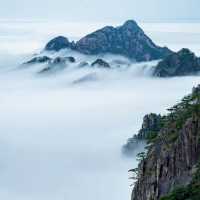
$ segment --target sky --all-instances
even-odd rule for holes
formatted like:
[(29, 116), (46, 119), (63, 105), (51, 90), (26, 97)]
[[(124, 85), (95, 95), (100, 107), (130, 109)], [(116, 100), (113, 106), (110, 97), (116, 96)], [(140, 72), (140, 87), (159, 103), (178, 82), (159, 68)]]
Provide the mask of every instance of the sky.
[(177, 21), (200, 20), (200, 11), (199, 13), (200, 1), (198, 0), (41, 0), (7, 0), (5, 1), (1, 0), (0, 15), (0, 19), (31, 19), (44, 20), (49, 19), (54, 20), (81, 21), (117, 21), (129, 19), (133, 19), (143, 21)]

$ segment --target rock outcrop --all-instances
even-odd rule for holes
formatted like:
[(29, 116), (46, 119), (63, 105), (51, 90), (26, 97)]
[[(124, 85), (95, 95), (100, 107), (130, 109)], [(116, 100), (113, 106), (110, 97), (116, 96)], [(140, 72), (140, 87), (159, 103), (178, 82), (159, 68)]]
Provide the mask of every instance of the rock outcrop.
[(35, 57), (28, 61), (23, 64), (24, 65), (31, 65), (44, 64), (45, 67), (41, 70), (39, 72), (40, 74), (53, 72), (61, 70), (68, 66), (69, 63), (75, 63), (76, 61), (76, 59), (75, 58), (70, 56), (71, 57), (59, 57), (51, 58), (47, 56), (37, 56), (39, 57)]
[(144, 140), (151, 138), (151, 137), (155, 137), (161, 128), (161, 115), (156, 115), (158, 114), (150, 113), (152, 114), (145, 115), (143, 119), (142, 127), (139, 132), (135, 137), (139, 139), (146, 139)]
[(53, 39), (49, 42), (47, 44), (45, 47), (45, 50), (50, 51), (58, 51), (66, 48), (70, 48), (71, 46), (71, 42), (69, 42), (69, 41), (66, 37), (60, 36), (57, 37)]
[(23, 64), (32, 64), (30, 65), (35, 64), (46, 63), (51, 61), (51, 58), (47, 56), (37, 56), (39, 57), (35, 57), (28, 61)]
[(76, 61), (76, 59), (75, 58), (70, 56), (71, 57), (58, 57), (60, 56), (53, 58), (51, 58), (47, 56), (37, 56), (26, 62), (23, 64), (31, 64), (31, 65), (43, 63), (55, 64), (55, 65), (59, 64), (70, 63), (75, 63)]
[(180, 76), (191, 75), (195, 75), (200, 72), (200, 60), (199, 58), (195, 56), (195, 54), (188, 49), (183, 49), (179, 51), (179, 52), (171, 54), (160, 62), (159, 63), (156, 67), (154, 72), (154, 76), (161, 77), (169, 77)]
[(52, 40), (46, 45), (45, 50), (51, 50), (58, 51), (65, 48), (69, 48), (84, 54), (93, 55), (104, 54), (108, 53), (122, 55), (134, 60), (139, 61), (147, 61), (165, 58), (172, 53), (167, 47), (162, 48), (154, 44), (152, 40), (148, 37), (135, 21), (131, 20), (126, 22), (121, 26), (117, 27), (107, 26), (88, 35), (87, 35), (75, 43), (74, 41), (70, 43), (68, 39), (64, 37), (59, 37)]
[[(142, 156), (138, 168), (131, 171), (136, 172), (137, 178), (132, 195), (132, 200), (160, 200), (164, 196), (168, 194), (178, 187), (183, 187), (183, 189), (187, 188), (189, 184), (193, 183), (195, 175), (200, 168), (198, 164), (200, 157), (200, 86), (194, 89), (191, 95), (185, 97), (182, 102), (169, 109), (170, 113), (162, 119), (164, 123), (156, 138), (151, 143), (147, 148), (148, 149), (144, 156)], [(195, 192), (200, 193), (200, 181), (196, 185)], [(168, 199), (192, 200), (192, 198), (181, 198), (181, 194), (178, 198), (170, 198)]]
[(162, 119), (161, 115), (156, 115), (158, 114), (150, 113), (152, 114), (145, 115), (143, 119), (142, 127), (139, 131), (138, 134), (136, 134), (131, 138), (128, 139), (126, 144), (122, 147), (122, 153), (127, 156), (129, 156), (131, 157), (135, 151), (136, 148), (137, 150), (139, 145), (140, 147), (141, 141), (143, 145), (144, 143), (144, 142), (148, 140), (149, 141), (155, 138), (160, 130), (162, 125)]
[(112, 67), (108, 64), (110, 63), (108, 63), (102, 59), (98, 59), (92, 63), (91, 66), (93, 67), (97, 66), (96, 67), (106, 68), (110, 68)]
[(76, 62), (76, 59), (75, 58), (70, 56), (71, 57), (56, 57), (54, 60), (53, 58), (51, 64), (55, 64), (55, 65), (59, 64), (74, 63)]

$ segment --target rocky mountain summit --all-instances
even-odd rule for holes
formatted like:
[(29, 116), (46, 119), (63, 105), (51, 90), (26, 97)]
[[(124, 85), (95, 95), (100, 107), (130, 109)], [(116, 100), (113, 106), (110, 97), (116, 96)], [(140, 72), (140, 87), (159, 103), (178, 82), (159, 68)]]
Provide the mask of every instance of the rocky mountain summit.
[(71, 42), (68, 42), (70, 41), (66, 38), (62, 36), (59, 36), (53, 39), (46, 45), (45, 50), (50, 51), (57, 51), (67, 48), (71, 48)]
[(134, 60), (139, 61), (148, 61), (153, 60), (160, 59), (164, 58), (172, 53), (172, 51), (165, 47), (163, 48), (156, 45), (153, 42), (144, 32), (138, 25), (135, 21), (131, 20), (125, 22), (122, 26), (117, 27), (107, 26), (90, 34), (87, 35), (76, 42), (71, 42), (66, 38), (62, 36), (57, 37), (52, 40), (46, 45), (45, 50), (50, 51), (58, 51), (62, 49), (68, 48), (79, 52), (85, 54), (89, 55), (93, 55), (106, 54), (106, 53), (122, 55)]
[(178, 76), (195, 75), (200, 72), (200, 58), (196, 57), (195, 54), (188, 49), (181, 49), (179, 52), (175, 53), (172, 54), (168, 56), (161, 61), (159, 63), (156, 67), (154, 72), (154, 76), (161, 77), (169, 77)]
[(138, 168), (130, 170), (133, 174), (133, 179), (136, 180), (132, 194), (132, 200), (196, 200), (200, 199), (200, 125), (200, 85), (199, 87), (194, 88), (191, 94), (183, 98), (181, 102), (168, 110), (169, 114), (165, 116), (162, 116), (160, 126), (158, 131), (151, 140), (147, 140), (148, 146), (146, 147), (147, 151), (139, 154), (140, 161)]

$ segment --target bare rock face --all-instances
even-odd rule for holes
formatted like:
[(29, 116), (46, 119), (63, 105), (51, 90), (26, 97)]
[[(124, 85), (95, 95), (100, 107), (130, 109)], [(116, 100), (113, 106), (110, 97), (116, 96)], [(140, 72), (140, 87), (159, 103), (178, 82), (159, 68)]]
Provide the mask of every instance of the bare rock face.
[(178, 52), (170, 55), (160, 62), (156, 67), (154, 72), (154, 76), (161, 77), (170, 77), (177, 76), (194, 75), (200, 72), (200, 59), (193, 53), (188, 49), (183, 49)]
[(103, 54), (108, 53), (122, 55), (134, 60), (139, 61), (147, 61), (164, 58), (173, 52), (168, 49), (167, 47), (162, 48), (154, 44), (153, 42), (143, 31), (137, 24), (134, 20), (130, 20), (126, 22), (121, 26), (117, 27), (107, 26), (88, 35), (87, 35), (75, 43), (76, 42), (70, 42), (66, 37), (60, 36), (52, 40), (46, 45), (45, 50), (58, 51), (62, 49), (67, 48), (77, 51), (84, 54), (93, 55)]
[(67, 38), (62, 36), (59, 36), (53, 39), (49, 42), (47, 44), (45, 48), (45, 50), (50, 51), (58, 51), (62, 49), (69, 48), (71, 47), (71, 44)]
[[(172, 191), (176, 188), (182, 186), (186, 186), (191, 183), (193, 176), (197, 170), (197, 165), (199, 161), (200, 155), (200, 87), (194, 89), (192, 94), (184, 98), (181, 103), (173, 107), (170, 114), (165, 117), (165, 123), (154, 142), (148, 147), (148, 151), (145, 157), (141, 161), (138, 167), (137, 178), (132, 195), (132, 200), (158, 200)], [(200, 190), (199, 186), (197, 190)]]
[(152, 41), (152, 40), (147, 37), (143, 31), (137, 24), (135, 21), (129, 20), (119, 27), (108, 26), (86, 36), (80, 40), (76, 44), (76, 50), (82, 53), (87, 54), (96, 54), (109, 53), (123, 55), (130, 58), (134, 59), (138, 61), (146, 61), (163, 58), (172, 53), (169, 49), (156, 46)]

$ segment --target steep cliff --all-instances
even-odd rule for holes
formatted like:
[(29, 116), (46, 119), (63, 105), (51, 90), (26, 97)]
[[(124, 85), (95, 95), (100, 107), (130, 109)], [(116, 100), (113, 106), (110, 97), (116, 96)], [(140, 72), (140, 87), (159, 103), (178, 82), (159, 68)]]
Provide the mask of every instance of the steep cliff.
[(152, 113), (144, 116), (141, 129), (139, 130), (137, 134), (133, 135), (133, 137), (128, 139), (125, 145), (123, 145), (122, 150), (122, 152), (123, 154), (131, 157), (133, 154), (133, 153), (141, 144), (141, 142), (143, 146), (146, 139), (147, 140), (149, 141), (152, 140), (156, 137), (158, 133), (161, 128), (162, 124), (162, 119), (161, 115), (158, 115), (154, 113)]
[[(132, 195), (132, 200), (157, 200), (173, 191), (178, 187), (182, 187), (186, 190), (195, 181), (195, 175), (198, 171), (198, 164), (200, 156), (200, 86), (193, 89), (192, 94), (185, 97), (183, 99), (180, 103), (169, 109), (170, 113), (162, 118), (163, 125), (157, 136), (150, 143), (147, 149), (147, 151), (142, 158), (137, 169), (133, 170), (137, 175), (137, 180), (134, 187)], [(170, 196), (163, 199), (178, 199), (183, 200), (187, 198), (171, 198)], [(200, 191), (200, 184), (197, 185), (197, 191)], [(193, 198), (188, 198), (189, 199), (193, 200)]]
[(161, 128), (162, 124), (162, 119), (161, 115), (158, 115), (154, 113), (150, 113), (152, 114), (145, 115), (143, 119), (142, 127), (137, 135), (135, 135), (135, 138), (140, 139), (146, 139), (146, 140), (156, 137), (158, 133)]

